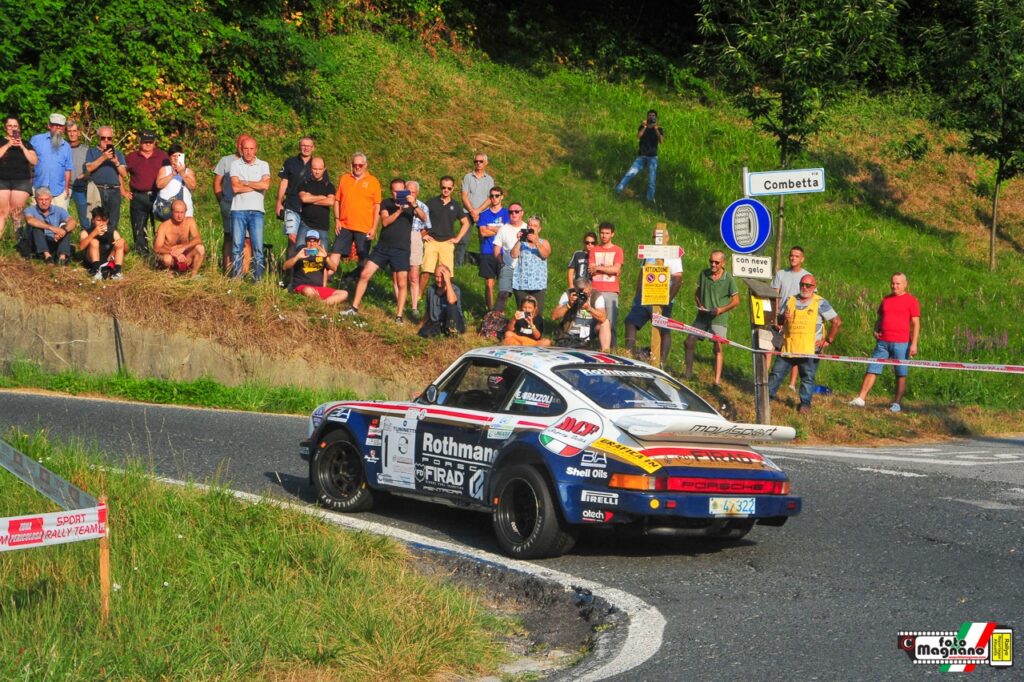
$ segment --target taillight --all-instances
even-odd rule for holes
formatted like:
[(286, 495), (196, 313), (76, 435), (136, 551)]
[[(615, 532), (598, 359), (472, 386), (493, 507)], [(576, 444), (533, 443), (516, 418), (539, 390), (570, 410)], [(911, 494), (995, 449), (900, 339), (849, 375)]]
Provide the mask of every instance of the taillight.
[(646, 491), (662, 491), (688, 493), (749, 494), (774, 495), (788, 495), (790, 491), (790, 481), (692, 477), (655, 477), (643, 475), (611, 474), (608, 487)]

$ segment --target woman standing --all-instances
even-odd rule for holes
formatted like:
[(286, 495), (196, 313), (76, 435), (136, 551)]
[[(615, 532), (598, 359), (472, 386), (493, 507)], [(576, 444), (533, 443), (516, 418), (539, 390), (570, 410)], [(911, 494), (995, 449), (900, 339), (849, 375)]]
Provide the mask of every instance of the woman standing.
[(158, 198), (171, 202), (176, 198), (180, 198), (186, 203), (186, 217), (194, 217), (194, 211), (192, 193), (196, 185), (196, 177), (194, 171), (185, 165), (185, 155), (181, 146), (176, 143), (170, 146), (168, 150), (171, 165), (161, 167), (156, 179), (156, 185), (158, 189)]
[(516, 298), (517, 305), (520, 309), (527, 296), (533, 296), (536, 300), (536, 313), (538, 318), (543, 317), (544, 299), (548, 284), (547, 260), (551, 253), (550, 243), (540, 237), (542, 224), (540, 216), (534, 215), (529, 218), (526, 229), (520, 232), (519, 240), (511, 251), (511, 257), (519, 262), (513, 273), (513, 292)]
[(9, 116), (4, 120), (4, 136), (0, 138), (0, 238), (2, 238), (9, 214), (15, 229), (23, 225), (23, 211), (32, 189), (32, 170), (39, 158), (27, 139), (22, 139), (20, 124), (17, 118)]

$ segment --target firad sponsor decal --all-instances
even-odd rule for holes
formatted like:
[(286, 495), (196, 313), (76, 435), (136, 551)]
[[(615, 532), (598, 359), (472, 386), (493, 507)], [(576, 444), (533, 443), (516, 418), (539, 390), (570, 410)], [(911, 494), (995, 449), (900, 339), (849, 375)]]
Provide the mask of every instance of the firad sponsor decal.
[(972, 672), (979, 664), (994, 667), (1012, 667), (1013, 632), (1011, 628), (1002, 626), (995, 622), (963, 622), (957, 631), (902, 631), (898, 633), (898, 648), (906, 653), (914, 664), (940, 665), (940, 672)]
[(580, 408), (569, 412), (555, 423), (542, 431), (538, 437), (541, 444), (550, 451), (561, 456), (573, 456), (579, 453), (600, 436), (603, 429), (603, 420), (595, 411), (585, 408)]
[(421, 453), (442, 456), (472, 462), (478, 462), (492, 464), (497, 454), (497, 448), (482, 446), (475, 443), (461, 441), (450, 435), (436, 437), (427, 431), (422, 437)]
[(619, 497), (618, 493), (603, 491), (595, 491), (583, 490), (581, 496), (581, 501), (585, 503), (604, 504), (602, 505), (618, 506)]
[(584, 509), (581, 513), (581, 517), (584, 522), (609, 522), (614, 518), (615, 514), (612, 512), (605, 510), (600, 510)]

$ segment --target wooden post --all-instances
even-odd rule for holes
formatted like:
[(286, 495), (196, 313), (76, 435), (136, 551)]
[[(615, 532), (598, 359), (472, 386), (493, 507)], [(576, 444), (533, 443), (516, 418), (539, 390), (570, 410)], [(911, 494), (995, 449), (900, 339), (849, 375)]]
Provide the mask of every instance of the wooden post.
[[(109, 544), (108, 540), (109, 526), (105, 531), (103, 536), (99, 540), (99, 564), (100, 586), (100, 603), (101, 627), (106, 628), (109, 622), (111, 582), (110, 577)], [(102, 508), (106, 508), (107, 499), (106, 495), (99, 497), (99, 502)]]

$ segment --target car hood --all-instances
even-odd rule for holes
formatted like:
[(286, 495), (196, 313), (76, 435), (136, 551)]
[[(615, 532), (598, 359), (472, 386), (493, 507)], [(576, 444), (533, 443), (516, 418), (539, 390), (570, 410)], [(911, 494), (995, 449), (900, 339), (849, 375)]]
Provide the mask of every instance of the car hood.
[(729, 443), (759, 441), (788, 441), (795, 438), (796, 432), (793, 427), (729, 422), (717, 415), (694, 413), (679, 413), (668, 411), (632, 412), (612, 419), (615, 425), (639, 441), (702, 442)]

